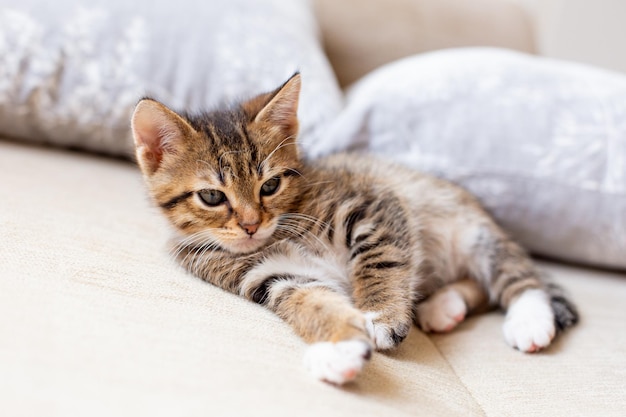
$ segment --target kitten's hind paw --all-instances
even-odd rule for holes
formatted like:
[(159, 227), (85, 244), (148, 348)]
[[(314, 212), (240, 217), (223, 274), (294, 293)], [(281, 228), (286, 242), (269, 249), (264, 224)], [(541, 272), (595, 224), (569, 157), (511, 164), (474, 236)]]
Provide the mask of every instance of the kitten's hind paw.
[(305, 354), (304, 359), (305, 366), (315, 378), (331, 383), (339, 385), (352, 381), (359, 375), (365, 364), (371, 358), (371, 348), (369, 344), (362, 340), (349, 340), (335, 343), (329, 342), (321, 342), (310, 345)]
[(421, 329), (425, 332), (436, 332), (440, 333), (449, 332), (465, 319), (467, 312), (467, 307), (463, 298), (458, 292), (452, 289), (448, 289), (444, 291), (437, 292), (427, 299), (419, 304), (417, 308), (417, 321)]
[(554, 337), (556, 332), (554, 321), (554, 314), (551, 308), (549, 299), (547, 295), (543, 290), (527, 290), (518, 297), (509, 308), (503, 327), (503, 331), (506, 342), (513, 347), (518, 349), (523, 352), (531, 353), (536, 352), (548, 346)]

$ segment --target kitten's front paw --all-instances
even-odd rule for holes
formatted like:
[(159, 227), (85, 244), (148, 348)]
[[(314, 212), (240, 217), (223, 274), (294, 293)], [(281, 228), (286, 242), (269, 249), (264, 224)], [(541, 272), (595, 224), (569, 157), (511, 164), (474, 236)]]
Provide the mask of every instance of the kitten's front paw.
[(304, 357), (304, 362), (305, 366), (315, 378), (328, 382), (339, 385), (346, 383), (355, 379), (362, 370), (364, 365), (371, 358), (371, 348), (369, 344), (362, 340), (350, 340), (335, 343), (329, 342), (321, 342), (312, 344), (307, 350)]
[(467, 312), (467, 307), (461, 295), (455, 290), (449, 289), (444, 291), (434, 293), (431, 297), (418, 305), (417, 310), (417, 314), (418, 322), (422, 330), (426, 332), (449, 332), (465, 319)]
[(547, 295), (543, 290), (527, 290), (509, 307), (503, 327), (504, 336), (507, 343), (523, 352), (533, 353), (548, 346), (551, 342), (555, 335), (554, 315)]
[(393, 325), (385, 323), (380, 319), (380, 313), (376, 312), (366, 312), (364, 315), (366, 319), (366, 328), (377, 350), (386, 350), (394, 348), (401, 342), (403, 341), (408, 334), (410, 326), (406, 324), (400, 323)]

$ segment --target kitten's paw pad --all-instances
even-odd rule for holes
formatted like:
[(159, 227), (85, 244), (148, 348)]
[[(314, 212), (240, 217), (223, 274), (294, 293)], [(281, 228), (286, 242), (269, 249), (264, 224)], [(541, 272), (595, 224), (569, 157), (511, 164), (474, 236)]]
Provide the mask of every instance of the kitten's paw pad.
[(550, 306), (548, 296), (541, 290), (527, 290), (511, 305), (507, 314), (503, 327), (503, 331), (506, 342), (511, 346), (518, 349), (523, 352), (531, 353), (536, 352), (548, 346), (551, 342), (555, 335), (556, 331), (554, 323), (554, 314)]
[(426, 332), (449, 332), (465, 319), (467, 312), (467, 307), (462, 297), (457, 291), (452, 290), (448, 290), (443, 292), (438, 292), (434, 294), (429, 298), (418, 305), (418, 321), (422, 330)]
[(377, 312), (365, 312), (366, 324), (366, 328), (377, 350), (386, 350), (394, 348), (405, 339), (408, 334), (410, 326), (402, 323), (394, 325), (385, 324), (378, 320), (381, 314)]
[(328, 382), (339, 385), (346, 383), (355, 379), (362, 370), (365, 364), (371, 358), (371, 348), (367, 342), (360, 340), (351, 340), (334, 343), (330, 342), (321, 342), (310, 345), (305, 354), (304, 359), (305, 366), (315, 378)]

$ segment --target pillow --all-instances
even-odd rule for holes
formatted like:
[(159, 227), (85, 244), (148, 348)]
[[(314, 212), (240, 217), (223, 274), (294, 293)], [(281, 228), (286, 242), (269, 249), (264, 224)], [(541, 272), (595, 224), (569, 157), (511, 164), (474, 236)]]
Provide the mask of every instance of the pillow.
[(368, 151), (394, 159), (407, 165), (457, 182), (479, 197), (487, 208), (510, 233), (534, 253), (566, 260), (626, 269), (626, 76), (576, 63), (565, 62), (496, 49), (468, 49), (442, 51), (411, 57), (383, 67), (361, 80), (348, 92), (347, 105), (324, 138), (311, 152), (312, 156), (345, 149)]
[(214, 0), (206, 2), (183, 0), (174, 2), (141, 0), (131, 2), (119, 0), (82, 2), (74, 0), (52, 3), (40, 0), (10, 0), (0, 5), (0, 134), (30, 141), (44, 142), (119, 155), (132, 155), (133, 147), (128, 125), (133, 107), (142, 96), (151, 95), (177, 109), (197, 110), (274, 89), (299, 69), (304, 79), (300, 105), (301, 135), (304, 148), (316, 139), (327, 122), (336, 115), (341, 105), (341, 92), (318, 41), (316, 24), (307, 0)]

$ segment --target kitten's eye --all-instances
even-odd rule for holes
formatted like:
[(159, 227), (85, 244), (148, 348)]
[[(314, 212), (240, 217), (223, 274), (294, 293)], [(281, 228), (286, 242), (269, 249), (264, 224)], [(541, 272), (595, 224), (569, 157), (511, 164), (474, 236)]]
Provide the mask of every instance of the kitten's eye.
[(226, 197), (224, 193), (218, 190), (203, 190), (198, 192), (199, 196), (204, 203), (209, 206), (217, 206), (221, 204), (226, 201)]
[(278, 189), (280, 185), (280, 179), (279, 177), (275, 177), (270, 179), (263, 184), (261, 188), (260, 194), (263, 196), (269, 196), (275, 193)]

